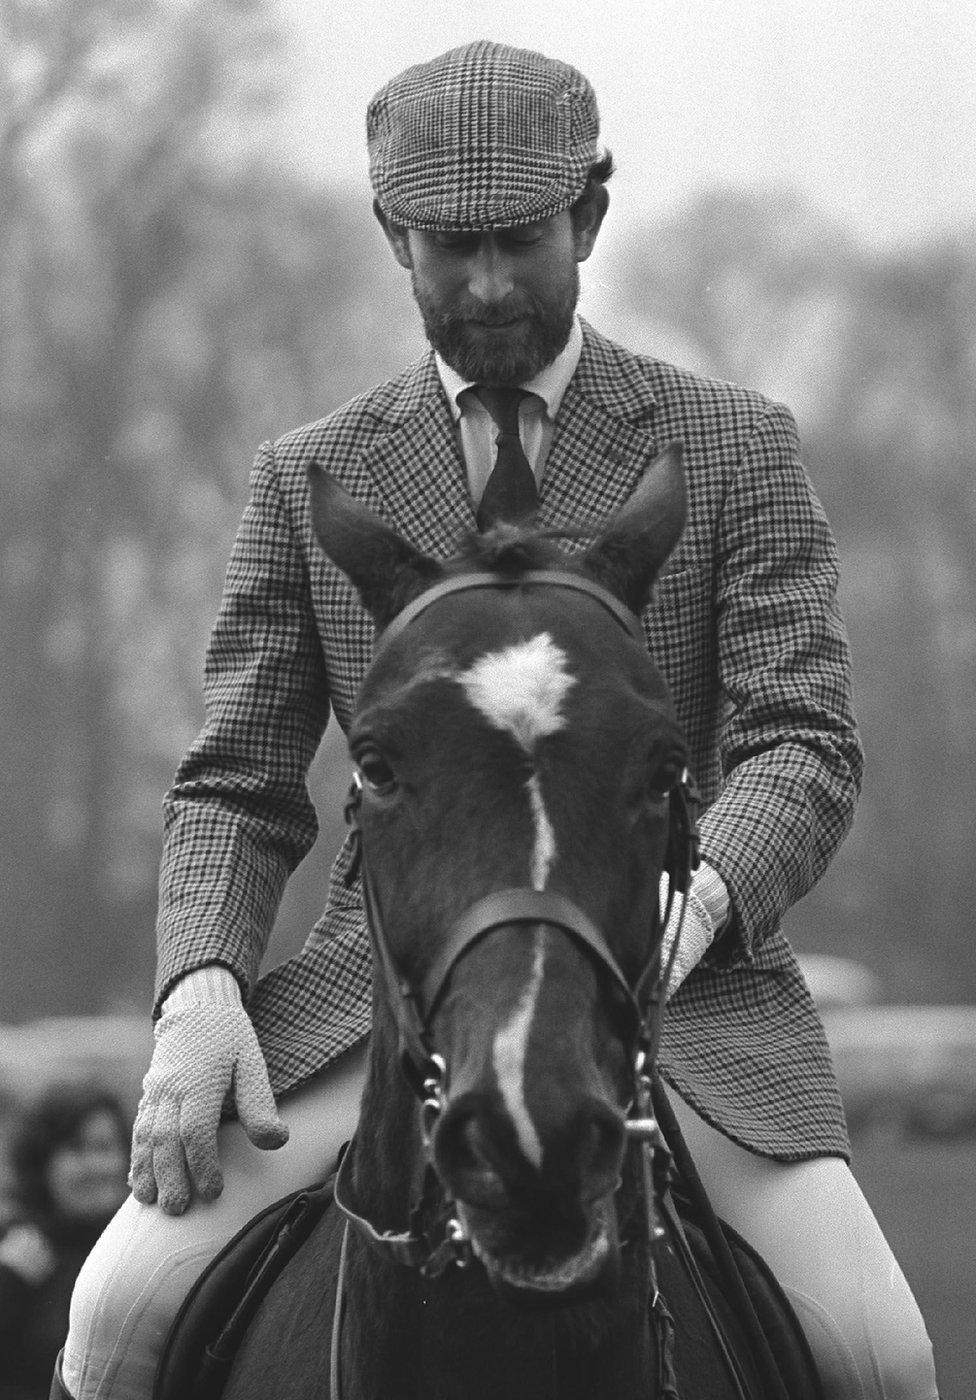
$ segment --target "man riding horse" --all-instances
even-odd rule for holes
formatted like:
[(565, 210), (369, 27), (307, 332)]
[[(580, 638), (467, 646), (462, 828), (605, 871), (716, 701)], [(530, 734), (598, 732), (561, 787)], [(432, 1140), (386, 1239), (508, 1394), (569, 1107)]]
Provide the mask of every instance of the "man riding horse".
[[(561, 528), (605, 517), (625, 503), (660, 446), (683, 442), (689, 493), (688, 526), (643, 617), (647, 644), (668, 682), (702, 796), (701, 861), (687, 896), (659, 1063), (715, 1209), (770, 1262), (800, 1318), (830, 1397), (930, 1400), (937, 1394), (930, 1345), (914, 1299), (849, 1168), (849, 1143), (822, 1027), (780, 922), (824, 871), (851, 824), (863, 761), (852, 710), (848, 642), (836, 601), (837, 553), (824, 513), (801, 464), (790, 412), (755, 392), (695, 375), (612, 344), (576, 315), (580, 265), (592, 253), (607, 207), (611, 158), (599, 149), (596, 97), (582, 73), (535, 53), (478, 41), (399, 74), (369, 103), (367, 135), (375, 213), (398, 263), (408, 272), (432, 350), (415, 365), (327, 417), (261, 448), (206, 662), (207, 725), (184, 759), (167, 800), (159, 921), (156, 1045), (133, 1135), (132, 1194), (81, 1271), (55, 1394), (81, 1400), (147, 1396), (164, 1338), (182, 1297), (220, 1246), (269, 1201), (324, 1176), (356, 1123), (370, 1008), (370, 953), (348, 846), (337, 856), (326, 911), (299, 955), (258, 979), (284, 883), (316, 837), (306, 777), (331, 709), (345, 729), (372, 649), (372, 625), (346, 581), (315, 561), (306, 472), (316, 462), (426, 554), (444, 559), (465, 532), (523, 514)], [(217, 1127), (226, 1098), (238, 1115)]]

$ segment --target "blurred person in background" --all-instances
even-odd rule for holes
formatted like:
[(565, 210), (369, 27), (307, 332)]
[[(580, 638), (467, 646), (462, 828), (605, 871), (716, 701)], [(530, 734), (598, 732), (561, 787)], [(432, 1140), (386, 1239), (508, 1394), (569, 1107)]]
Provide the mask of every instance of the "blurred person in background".
[(51, 1086), (14, 1121), (8, 1151), (12, 1182), (11, 1197), (0, 1226), (0, 1400), (47, 1400), (52, 1370), (66, 1331), (71, 1292), (80, 1267), (99, 1236), (126, 1197), (130, 1123), (118, 1099), (105, 1088), (92, 1084), (63, 1083)]
[[(862, 755), (851, 703), (850, 651), (837, 604), (838, 551), (801, 460), (791, 413), (750, 390), (708, 380), (613, 344), (578, 317), (579, 265), (591, 255), (608, 206), (609, 155), (599, 149), (596, 97), (582, 73), (538, 54), (480, 41), (399, 74), (369, 104), (366, 127), (375, 212), (397, 262), (408, 272), (432, 351), (389, 383), (260, 450), (206, 663), (207, 722), (167, 797), (158, 935), (155, 1049), (133, 1135), (132, 1193), (82, 1270), (54, 1394), (80, 1400), (136, 1400), (148, 1394), (169, 1325), (189, 1287), (228, 1238), (267, 1203), (325, 1176), (356, 1124), (370, 1017), (370, 946), (348, 843), (335, 862), (327, 910), (299, 956), (258, 978), (286, 879), (314, 842), (317, 826), (306, 778), (331, 710), (346, 729), (374, 633), (347, 580), (323, 560), (310, 530), (306, 466), (321, 464), (421, 550), (443, 558), (494, 514), (495, 442), (520, 442), (514, 509), (554, 526), (604, 518), (622, 505), (662, 446), (681, 439), (688, 473), (689, 526), (645, 619), (652, 649), (669, 683), (704, 800), (701, 862), (688, 897), (660, 1058), (686, 1135), (716, 1209), (767, 1258), (803, 1322), (831, 1400), (935, 1400), (931, 1348), (913, 1296), (849, 1168), (850, 1146), (823, 1028), (780, 922), (825, 870), (849, 828), (860, 788)], [(217, 1126), (229, 1093), (239, 1121)]]

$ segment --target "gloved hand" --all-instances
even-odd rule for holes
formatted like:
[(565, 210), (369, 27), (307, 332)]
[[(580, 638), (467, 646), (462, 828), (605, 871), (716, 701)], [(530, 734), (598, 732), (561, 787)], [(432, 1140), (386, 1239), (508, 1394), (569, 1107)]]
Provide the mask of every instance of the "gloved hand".
[(148, 1205), (157, 1200), (166, 1214), (183, 1214), (195, 1194), (205, 1201), (217, 1198), (224, 1186), (215, 1137), (225, 1096), (231, 1089), (240, 1121), (252, 1144), (269, 1150), (283, 1146), (289, 1132), (278, 1116), (266, 1067), (251, 1021), (242, 1005), (236, 981), (225, 969), (210, 968), (188, 975), (167, 999), (155, 1028), (155, 1047), (134, 1126), (130, 1181), (135, 1198)]
[[(666, 967), (677, 937), (678, 947), (665, 990), (665, 1000), (669, 1000), (703, 956), (713, 941), (716, 932), (724, 926), (729, 914), (729, 897), (723, 881), (714, 869), (702, 862), (694, 873), (687, 896), (676, 895), (662, 942), (661, 967)], [(662, 873), (659, 891), (659, 898), (662, 910), (667, 906), (668, 876)]]

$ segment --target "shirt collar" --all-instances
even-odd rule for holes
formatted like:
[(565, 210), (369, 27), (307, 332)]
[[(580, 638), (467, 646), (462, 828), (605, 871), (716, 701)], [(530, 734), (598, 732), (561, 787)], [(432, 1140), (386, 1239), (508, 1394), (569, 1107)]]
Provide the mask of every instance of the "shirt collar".
[[(574, 316), (571, 332), (566, 345), (557, 357), (533, 378), (519, 386), (543, 399), (549, 419), (555, 419), (563, 397), (577, 367), (582, 350), (583, 336), (578, 316)], [(435, 352), (435, 363), (455, 422), (460, 418), (462, 410), (458, 400), (460, 394), (472, 388), (476, 381), (464, 379)]]

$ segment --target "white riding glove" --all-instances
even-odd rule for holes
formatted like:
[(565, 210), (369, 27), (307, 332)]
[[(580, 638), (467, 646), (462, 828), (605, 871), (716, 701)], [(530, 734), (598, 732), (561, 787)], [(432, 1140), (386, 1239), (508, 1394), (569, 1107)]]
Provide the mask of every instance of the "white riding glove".
[[(662, 968), (666, 966), (680, 928), (677, 951), (665, 991), (665, 999), (669, 1000), (705, 954), (716, 934), (724, 927), (730, 913), (730, 901), (727, 889), (718, 873), (702, 861), (692, 876), (691, 886), (686, 897), (676, 894), (662, 943), (661, 960)], [(659, 890), (662, 911), (666, 906), (669, 883), (667, 874), (662, 874)]]
[(253, 1144), (267, 1150), (281, 1147), (288, 1140), (288, 1129), (278, 1116), (264, 1060), (251, 1021), (243, 1007), (236, 979), (225, 969), (213, 966), (186, 975), (167, 997), (154, 1031), (156, 1044), (134, 1125), (130, 1180), (134, 1197), (146, 1205), (158, 1200), (164, 1213), (182, 1215), (196, 1193), (204, 1202), (215, 1199), (224, 1187), (216, 1136), (225, 1095), (231, 1090), (242, 1127)]

